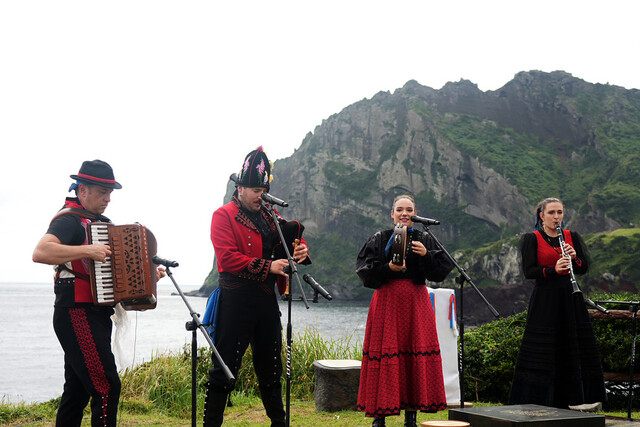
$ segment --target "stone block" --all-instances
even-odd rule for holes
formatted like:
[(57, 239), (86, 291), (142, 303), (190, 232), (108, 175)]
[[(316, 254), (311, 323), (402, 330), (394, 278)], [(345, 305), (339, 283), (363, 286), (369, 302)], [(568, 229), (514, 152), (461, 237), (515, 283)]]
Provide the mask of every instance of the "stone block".
[(317, 411), (327, 411), (332, 412), (342, 410), (356, 410), (360, 376), (361, 362), (357, 360), (316, 360), (313, 364), (314, 368), (315, 380), (314, 398)]

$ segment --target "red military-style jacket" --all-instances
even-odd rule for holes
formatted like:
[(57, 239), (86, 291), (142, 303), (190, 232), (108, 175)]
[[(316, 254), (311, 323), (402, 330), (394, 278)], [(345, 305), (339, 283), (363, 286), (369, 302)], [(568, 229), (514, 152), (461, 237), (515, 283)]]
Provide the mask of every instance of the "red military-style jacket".
[[(259, 230), (241, 209), (239, 201), (235, 196), (232, 201), (224, 205), (215, 211), (212, 218), (211, 231), (211, 237), (217, 260), (218, 273), (228, 272), (250, 281), (263, 282), (267, 280), (272, 260), (262, 258), (262, 238)], [(261, 211), (274, 234), (277, 232), (273, 219), (263, 207)], [(278, 215), (281, 227), (294, 223), (300, 227), (300, 235), (303, 228), (297, 221), (287, 222)], [(285, 285), (283, 276), (278, 276), (278, 289), (282, 294)], [(299, 236), (301, 243), (307, 244), (303, 238)], [(303, 263), (311, 263), (307, 258)], [(284, 233), (286, 239), (288, 233)]]

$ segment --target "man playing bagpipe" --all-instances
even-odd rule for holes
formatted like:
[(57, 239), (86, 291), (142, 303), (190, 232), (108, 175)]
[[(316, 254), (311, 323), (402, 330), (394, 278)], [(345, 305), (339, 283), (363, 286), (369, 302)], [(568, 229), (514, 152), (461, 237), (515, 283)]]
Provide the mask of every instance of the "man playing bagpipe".
[[(284, 290), (287, 276), (286, 269), (289, 265), (285, 255), (273, 217), (263, 203), (262, 195), (270, 189), (270, 163), (264, 151), (260, 147), (247, 155), (236, 183), (237, 187), (232, 200), (214, 212), (211, 227), (211, 237), (217, 260), (220, 292), (218, 306), (218, 317), (215, 341), (219, 354), (234, 376), (236, 376), (248, 344), (252, 347), (253, 363), (258, 379), (260, 392), (267, 416), (271, 419), (272, 426), (285, 426), (285, 414), (282, 399), (281, 377), (283, 370), (281, 354), (282, 344), (282, 329), (275, 285), (282, 294)], [(218, 362), (214, 358), (207, 390), (207, 397), (205, 402), (204, 425), (210, 427), (222, 425), (227, 399), (234, 385), (229, 383)], [(289, 247), (295, 238), (300, 240), (292, 254), (297, 263), (310, 264), (308, 247), (302, 236), (303, 226), (296, 221), (288, 222), (278, 215), (278, 221)]]

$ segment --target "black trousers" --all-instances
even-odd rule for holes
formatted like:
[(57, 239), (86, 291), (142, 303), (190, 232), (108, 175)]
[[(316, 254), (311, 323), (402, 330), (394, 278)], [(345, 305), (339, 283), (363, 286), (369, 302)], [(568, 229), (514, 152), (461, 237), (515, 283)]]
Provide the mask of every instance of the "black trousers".
[[(231, 289), (221, 289), (219, 304), (218, 324), (216, 332), (216, 348), (233, 375), (237, 376), (245, 350), (251, 345), (254, 365), (264, 406), (274, 426), (284, 421), (284, 412), (281, 393), (281, 378), (283, 370), (281, 354), (282, 346), (282, 329), (279, 309), (275, 295), (266, 293), (264, 289), (251, 283)], [(222, 402), (225, 396), (232, 391), (234, 385), (229, 383), (219, 364), (214, 358), (208, 389), (208, 397), (205, 412), (205, 425), (218, 425), (217, 421), (213, 423), (207, 423), (207, 419), (221, 420), (224, 409)]]
[(56, 419), (56, 426), (64, 427), (81, 426), (84, 409), (91, 399), (91, 426), (96, 427), (116, 427), (117, 413), (121, 385), (111, 347), (112, 322), (110, 317), (113, 313), (113, 308), (97, 307), (89, 304), (72, 307), (55, 307), (53, 319), (54, 330), (64, 351), (64, 367), (65, 383)]

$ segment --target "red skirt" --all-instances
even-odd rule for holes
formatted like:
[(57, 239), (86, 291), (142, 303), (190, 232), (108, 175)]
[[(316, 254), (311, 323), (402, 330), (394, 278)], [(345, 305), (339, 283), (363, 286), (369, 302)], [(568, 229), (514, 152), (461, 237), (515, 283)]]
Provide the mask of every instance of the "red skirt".
[(435, 412), (446, 409), (446, 397), (443, 380), (442, 364), (433, 307), (426, 286), (414, 284), (411, 280), (402, 279), (389, 281), (375, 291), (370, 304), (363, 347), (363, 355), (357, 409), (363, 411), (369, 417), (377, 416), (398, 415), (401, 410), (419, 410), (425, 412)]

